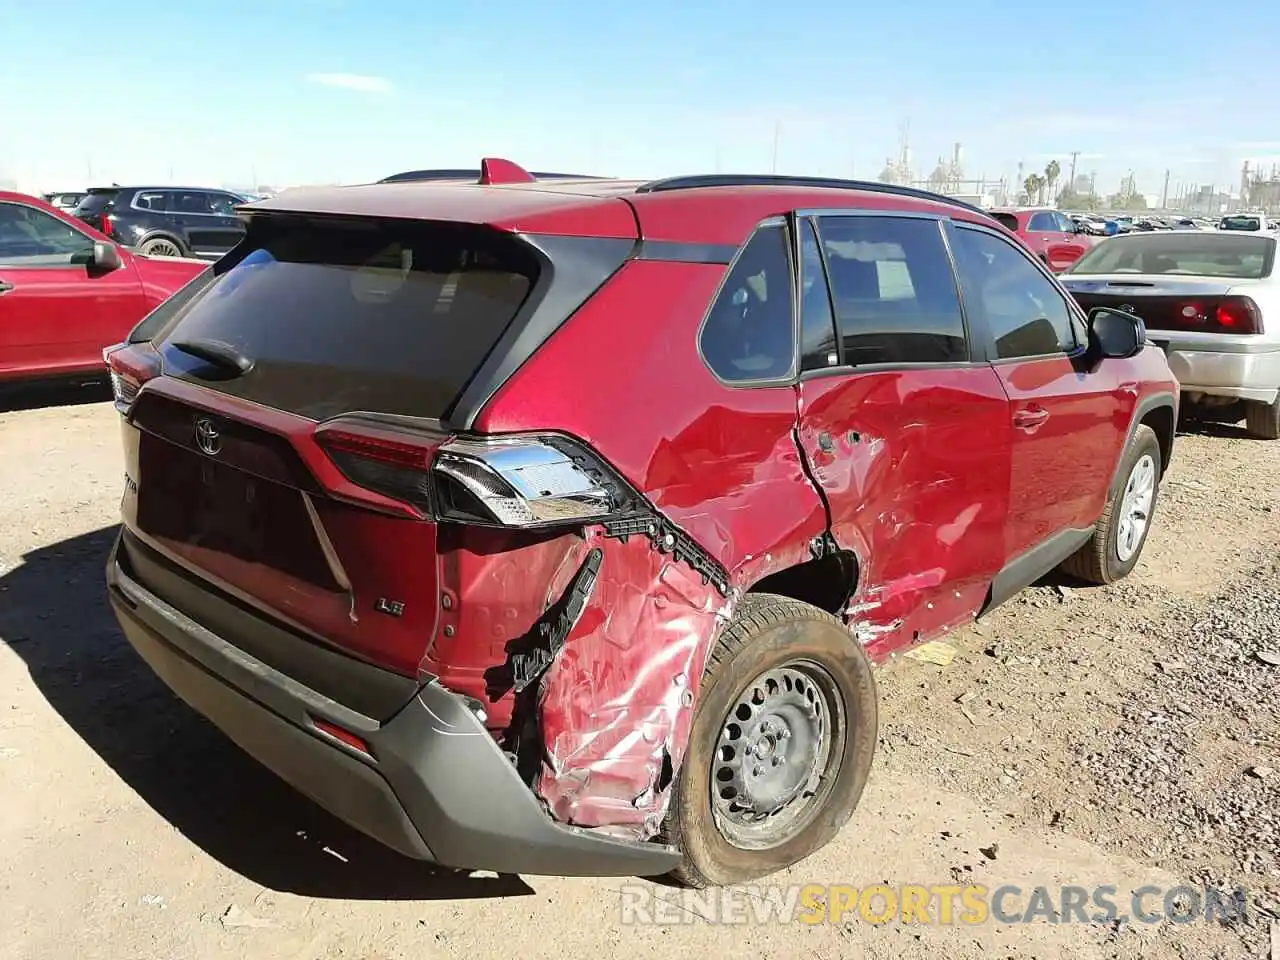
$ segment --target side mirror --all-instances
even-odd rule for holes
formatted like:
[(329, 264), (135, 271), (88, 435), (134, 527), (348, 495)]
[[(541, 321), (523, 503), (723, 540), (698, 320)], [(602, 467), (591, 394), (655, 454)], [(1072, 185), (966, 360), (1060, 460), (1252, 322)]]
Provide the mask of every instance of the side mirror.
[(101, 241), (94, 241), (92, 257), (92, 265), (95, 269), (106, 272), (118, 269), (123, 265), (118, 248), (112, 243)]
[(1147, 341), (1146, 325), (1137, 315), (1121, 310), (1105, 307), (1096, 307), (1088, 313), (1091, 344), (1101, 358), (1128, 359), (1141, 352)]

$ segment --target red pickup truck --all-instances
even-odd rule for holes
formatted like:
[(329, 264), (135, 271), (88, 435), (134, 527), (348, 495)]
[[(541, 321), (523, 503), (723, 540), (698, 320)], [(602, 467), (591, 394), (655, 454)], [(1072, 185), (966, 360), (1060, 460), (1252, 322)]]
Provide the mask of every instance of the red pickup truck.
[(132, 252), (41, 199), (19, 193), (0, 191), (0, 383), (108, 373), (102, 356), (104, 347), (120, 342), (139, 321), (173, 293), (210, 269), (208, 261), (143, 257)]

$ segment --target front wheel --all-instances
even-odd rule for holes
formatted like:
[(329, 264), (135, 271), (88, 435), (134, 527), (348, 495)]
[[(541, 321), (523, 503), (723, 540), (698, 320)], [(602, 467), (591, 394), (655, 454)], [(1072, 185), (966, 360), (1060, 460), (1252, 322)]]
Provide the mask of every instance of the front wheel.
[(770, 875), (803, 859), (829, 843), (852, 816), (869, 775), (878, 729), (876, 690), (870, 662), (860, 643), (834, 617), (808, 604), (772, 594), (748, 594), (709, 657), (687, 752), (660, 836), (683, 851), (684, 861), (672, 876), (687, 886), (730, 885)]
[(148, 240), (141, 244), (138, 250), (141, 254), (154, 257), (180, 257), (184, 256), (182, 248), (176, 241), (166, 237), (157, 237)]
[(1063, 571), (1088, 583), (1099, 585), (1112, 583), (1128, 575), (1138, 562), (1148, 534), (1157, 499), (1162, 469), (1162, 454), (1156, 434), (1148, 425), (1139, 425), (1122, 458), (1120, 475), (1123, 479), (1109, 500), (1090, 541), (1062, 565)]

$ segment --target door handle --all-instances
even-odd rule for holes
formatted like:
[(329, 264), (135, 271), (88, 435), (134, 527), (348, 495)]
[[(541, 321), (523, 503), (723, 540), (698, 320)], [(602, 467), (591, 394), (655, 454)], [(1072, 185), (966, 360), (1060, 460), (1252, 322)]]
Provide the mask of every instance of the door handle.
[(1015, 426), (1024, 429), (1034, 429), (1043, 424), (1049, 417), (1049, 411), (1040, 406), (1033, 406), (1020, 409), (1015, 412), (1013, 418)]
[(14, 288), (13, 284), (0, 280), (0, 295), (8, 292)]

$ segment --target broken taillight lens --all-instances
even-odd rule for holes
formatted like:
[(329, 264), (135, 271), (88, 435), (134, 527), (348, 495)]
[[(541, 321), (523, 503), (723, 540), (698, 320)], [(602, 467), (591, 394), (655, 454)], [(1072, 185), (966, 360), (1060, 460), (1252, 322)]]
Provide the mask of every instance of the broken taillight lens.
[(620, 512), (631, 500), (624, 483), (580, 445), (564, 438), (543, 436), (453, 441), (440, 449), (434, 467), (440, 483), (442, 518), (524, 527), (601, 520)]
[(122, 413), (127, 413), (136, 398), (144, 383), (161, 373), (160, 357), (148, 343), (129, 344), (121, 343), (103, 349), (103, 358), (108, 366), (115, 406)]
[(347, 479), (359, 486), (413, 507), (419, 515), (446, 521), (510, 527), (542, 527), (601, 520), (621, 513), (633, 504), (635, 496), (626, 483), (581, 444), (561, 436), (529, 435), (460, 439), (427, 430), (389, 426), (377, 422), (359, 423), (345, 419), (320, 426), (315, 434), (317, 442)]

